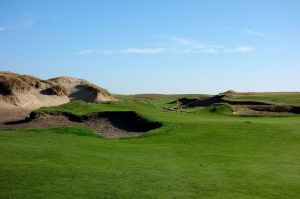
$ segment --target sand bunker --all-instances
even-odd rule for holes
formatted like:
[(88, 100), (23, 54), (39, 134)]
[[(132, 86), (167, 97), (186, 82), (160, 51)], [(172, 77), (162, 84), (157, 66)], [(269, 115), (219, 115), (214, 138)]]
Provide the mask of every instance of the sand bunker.
[(120, 137), (137, 136), (142, 134), (148, 131), (161, 127), (162, 124), (159, 122), (150, 121), (140, 116), (134, 111), (121, 111), (119, 112), (100, 112), (82, 116), (78, 116), (70, 113), (62, 112), (47, 112), (49, 113), (42, 112), (40, 113), (36, 112), (32, 112), (29, 117), (22, 120), (13, 121), (0, 124), (0, 128), (49, 128), (69, 126), (75, 126), (86, 127), (92, 129), (96, 133), (103, 136), (108, 137)]
[(283, 115), (296, 114), (300, 114), (300, 107), (288, 105), (237, 105), (239, 106), (235, 106), (233, 114), (238, 115)]
[[(178, 99), (178, 102), (181, 108), (186, 108), (201, 107), (205, 107), (209, 106), (213, 104), (220, 103), (227, 103), (233, 105), (270, 105), (270, 104), (262, 102), (254, 101), (233, 101), (224, 99), (225, 95), (217, 95), (213, 96), (196, 98), (182, 98)], [(169, 103), (170, 104), (171, 104), (177, 103), (177, 100), (174, 101)]]
[(220, 104), (224, 103), (228, 104), (232, 107), (232, 111), (234, 115), (279, 115), (296, 114), (300, 114), (300, 107), (296, 106), (288, 105), (279, 105), (256, 101), (235, 101), (226, 99), (228, 93), (232, 94), (234, 91), (227, 91), (227, 93), (213, 96), (196, 98), (181, 98), (171, 102), (168, 104), (176, 104), (176, 107), (176, 108), (164, 108), (167, 110), (177, 110), (177, 107), (182, 108), (205, 107), (207, 107), (216, 104)]

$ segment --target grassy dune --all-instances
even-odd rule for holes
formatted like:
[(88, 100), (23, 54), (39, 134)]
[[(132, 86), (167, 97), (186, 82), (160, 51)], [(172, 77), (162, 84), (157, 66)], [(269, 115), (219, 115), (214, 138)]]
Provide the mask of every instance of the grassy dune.
[[(134, 110), (146, 117), (163, 122), (163, 127), (150, 132), (139, 138), (108, 139), (97, 136), (90, 130), (74, 127), (38, 130), (0, 130), (0, 198), (132, 198), (243, 198), (247, 199), (262, 198), (300, 198), (300, 116), (264, 117), (239, 117), (224, 114), (220, 112), (200, 111), (196, 114), (188, 113), (179, 113), (164, 111), (160, 108), (178, 96), (124, 97), (122, 101), (104, 104), (92, 104), (76, 101), (57, 107), (46, 108), (49, 110), (61, 110), (81, 114), (99, 111), (116, 110)], [(288, 103), (297, 104), (300, 99), (281, 96), (276, 97), (272, 96), (260, 96), (259, 100), (274, 100), (279, 103)], [(236, 100), (244, 100), (242, 97)]]

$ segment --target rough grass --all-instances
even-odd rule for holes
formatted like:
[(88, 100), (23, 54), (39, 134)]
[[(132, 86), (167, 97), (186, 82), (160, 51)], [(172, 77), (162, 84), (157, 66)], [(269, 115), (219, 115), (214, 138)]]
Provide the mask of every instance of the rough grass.
[(49, 95), (65, 96), (69, 95), (68, 94), (67, 89), (63, 86), (57, 83), (53, 82), (48, 82), (49, 85), (50, 83), (50, 87), (46, 89), (46, 93)]
[(91, 83), (86, 83), (83, 85), (85, 85), (87, 89), (96, 93), (96, 94), (101, 93), (103, 96), (108, 97), (112, 95), (105, 89), (95, 85)]
[(11, 87), (12, 89), (11, 83), (9, 83), (6, 81), (1, 81), (0, 79), (0, 93), (3, 95), (12, 95), (12, 91)]
[(24, 75), (8, 72), (0, 72), (0, 94), (5, 95), (12, 95), (17, 91), (22, 92), (26, 92), (30, 90), (32, 88), (41, 88), (41, 87), (43, 83), (47, 88), (45, 89), (45, 93), (51, 95), (56, 95), (60, 96), (67, 95), (67, 90), (61, 85), (57, 83), (49, 81), (44, 81), (37, 78), (33, 76), (28, 75)]
[[(61, 106), (48, 108), (48, 110), (61, 110), (81, 114), (98, 111), (117, 110), (134, 110), (148, 117), (163, 122), (164, 126), (160, 129), (149, 132), (145, 136), (137, 138), (115, 139), (108, 139), (95, 136), (90, 130), (72, 127), (65, 128), (38, 130), (0, 130), (0, 198), (130, 198), (208, 198), (212, 199), (235, 198), (247, 199), (260, 198), (300, 198), (300, 116), (278, 117), (236, 117), (217, 112), (200, 111), (196, 114), (167, 112), (160, 109), (168, 103), (170, 98), (137, 101), (128, 98), (117, 102), (101, 104), (88, 104), (81, 101), (75, 101)], [(226, 104), (217, 108), (221, 110), (227, 110)]]
[(16, 76), (4, 73), (0, 73), (0, 94), (5, 95), (11, 95), (15, 92), (13, 91), (25, 91), (23, 92), (29, 91), (31, 87), (30, 86), (27, 82), (24, 82), (22, 78), (19, 77), (21, 76)]
[(205, 108), (204, 110), (207, 110), (213, 113), (223, 114), (227, 114), (232, 115), (233, 109), (234, 108), (230, 107), (232, 106), (226, 103), (217, 103), (215, 104), (214, 104), (210, 106)]
[(107, 90), (89, 82), (83, 79), (79, 79), (70, 77), (55, 77), (57, 78), (53, 78), (49, 79), (49, 81), (57, 84), (64, 83), (76, 83), (82, 85), (84, 85), (86, 88), (95, 93), (96, 96), (99, 92), (100, 94), (106, 97), (110, 97), (111, 95)]
[(210, 96), (211, 95), (203, 94), (170, 94), (172, 95), (164, 94), (138, 94), (134, 95), (115, 95), (119, 98), (124, 99), (131, 99), (150, 100), (173, 100), (179, 98), (197, 98), (206, 96)]
[(52, 95), (64, 96), (68, 94), (67, 91), (63, 86), (59, 85), (55, 85), (51, 87), (50, 90)]

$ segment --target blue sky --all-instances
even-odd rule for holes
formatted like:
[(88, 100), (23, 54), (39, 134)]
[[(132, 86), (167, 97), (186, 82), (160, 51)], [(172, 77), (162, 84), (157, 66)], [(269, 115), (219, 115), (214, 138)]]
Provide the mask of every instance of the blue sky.
[(34, 75), (45, 79), (56, 76), (72, 76), (87, 79), (115, 93), (131, 94), (136, 93), (216, 93), (230, 89), (241, 91), (300, 91), (300, 1), (284, 0), (280, 1), (256, 0), (241, 1), (237, 0), (150, 0), (108, 0), (104, 1), (99, 0), (31, 1), (0, 0), (0, 70), (6, 70)]

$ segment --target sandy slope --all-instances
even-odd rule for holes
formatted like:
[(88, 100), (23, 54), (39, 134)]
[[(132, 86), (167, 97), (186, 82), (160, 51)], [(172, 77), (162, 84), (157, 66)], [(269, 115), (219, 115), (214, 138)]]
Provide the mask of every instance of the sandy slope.
[(68, 102), (71, 100), (82, 100), (94, 103), (98, 103), (115, 100), (111, 94), (106, 90), (91, 83), (85, 80), (69, 77), (59, 77), (47, 80), (42, 80), (36, 77), (8, 72), (0, 72), (0, 121), (10, 121), (14, 119), (21, 119), (28, 115), (28, 113), (40, 107), (53, 106), (63, 104)]

